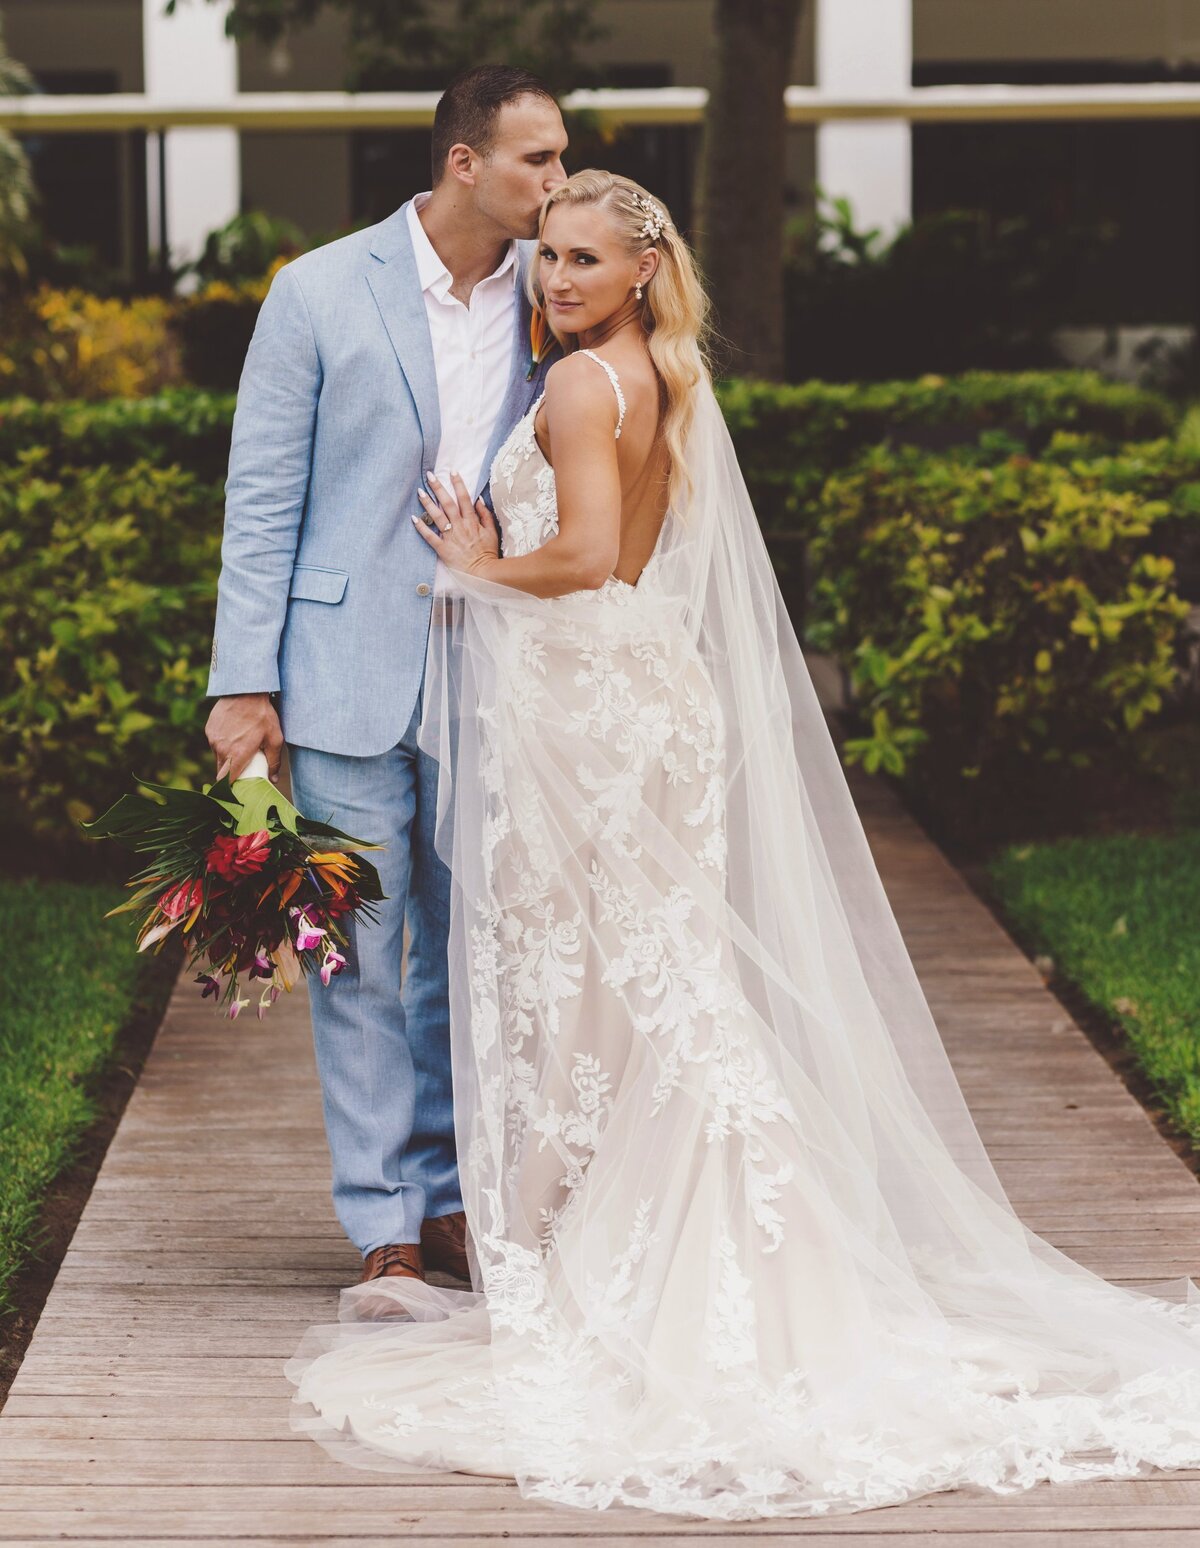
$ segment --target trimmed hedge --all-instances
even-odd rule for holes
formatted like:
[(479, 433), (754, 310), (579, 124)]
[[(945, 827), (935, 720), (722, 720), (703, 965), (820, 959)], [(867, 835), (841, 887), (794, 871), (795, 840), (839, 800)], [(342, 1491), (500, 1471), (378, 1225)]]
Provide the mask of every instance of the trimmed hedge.
[[(890, 768), (919, 753), (913, 765), (945, 769), (1004, 767), (1012, 756), (1070, 759), (1169, 685), (1164, 659), (1178, 630), (1179, 608), (1168, 573), (1145, 570), (1144, 555), (1187, 551), (1200, 528), (1200, 459), (1168, 440), (1175, 412), (1163, 399), (1086, 374), (973, 375), (853, 387), (818, 382), (785, 388), (738, 381), (719, 383), (719, 396), (782, 573), (817, 532), (817, 641), (837, 653), (858, 681), (869, 718), (886, 711), (886, 726), (863, 739), (857, 755)], [(40, 835), (77, 843), (76, 819), (103, 808), (137, 775), (166, 782), (195, 779), (208, 765), (201, 725), (219, 556), (222, 498), (234, 397), (181, 388), (148, 399), (90, 404), (0, 401), (0, 622), (13, 668), (0, 687), (0, 785), (9, 818)], [(1037, 598), (1033, 587), (1083, 562), (1100, 634), (1094, 646)], [(1022, 523), (1038, 534), (1077, 485), (1085, 492), (1057, 553), (1039, 536), (1032, 554), (1015, 537)], [(938, 604), (946, 640), (931, 645), (919, 590), (945, 586), (953, 601)], [(1001, 472), (1021, 447), (1042, 453), (1041, 468)], [(876, 447), (867, 463), (843, 470), (875, 442), (917, 442), (906, 454)], [(1121, 607), (1132, 607), (1115, 640), (1104, 631)], [(985, 640), (971, 640), (969, 617), (983, 618)], [(950, 462), (919, 447), (955, 447)], [(1041, 650), (1050, 651), (1050, 675), (1035, 666)], [(1105, 521), (1113, 530), (1107, 549), (1096, 535)], [(1121, 446), (1130, 436), (1156, 437), (1145, 445)], [(1071, 617), (1093, 606), (1079, 595)]]
[(1005, 781), (1055, 763), (1081, 767), (1160, 710), (1176, 679), (1175, 655), (1187, 606), (1176, 594), (1175, 565), (1157, 544), (1171, 507), (1136, 488), (1113, 489), (1105, 463), (1071, 466), (1013, 456), (996, 466), (917, 450), (876, 448), (825, 483), (811, 555), (814, 574), (811, 643), (833, 652), (846, 666), (866, 734), (846, 742), (847, 757), (939, 789), (972, 780), (997, 793)]
[(849, 464), (866, 447), (879, 444), (912, 445), (935, 451), (977, 442), (987, 434), (1007, 452), (1018, 448), (1037, 454), (1062, 430), (1071, 430), (1090, 437), (1095, 446), (1113, 450), (1126, 442), (1171, 436), (1178, 425), (1178, 410), (1164, 397), (1084, 371), (1002, 373), (978, 372), (869, 384), (843, 384), (815, 381), (788, 387), (738, 379), (719, 384), (718, 395), (764, 530), (809, 533), (817, 513), (815, 501), (828, 474)]
[(1137, 493), (1141, 498), (1163, 503), (1167, 512), (1156, 528), (1155, 543), (1176, 560), (1180, 593), (1192, 600), (1200, 600), (1200, 448), (1182, 445), (1168, 439), (1126, 445), (1113, 452), (1098, 443), (1098, 438), (1062, 432), (1053, 437), (1043, 456), (1081, 479), (1100, 479), (1111, 491)]
[(203, 481), (223, 480), (227, 469), (235, 396), (187, 389), (172, 389), (156, 396), (134, 400), (117, 399), (98, 403), (50, 403), (21, 398), (0, 401), (0, 465), (11, 465), (23, 453), (36, 448), (46, 452), (46, 468), (53, 472), (67, 467), (129, 467), (138, 462), (163, 467), (177, 464)]
[(209, 768), (200, 707), (206, 685), (219, 562), (221, 489), (179, 469), (136, 463), (132, 467), (52, 470), (47, 452), (34, 450), (0, 471), (0, 630), (9, 660), (0, 694), (0, 784), (10, 818), (14, 804), (22, 827), (42, 838), (80, 840), (75, 824), (100, 812), (129, 788), (131, 774), (159, 782), (193, 781)]
[[(814, 382), (788, 387), (737, 379), (717, 383), (717, 394), (766, 530), (793, 530), (829, 473), (848, 464), (866, 446), (887, 442), (937, 449), (974, 443), (986, 432), (1009, 437), (1003, 448), (1040, 452), (1065, 430), (1074, 431), (1093, 452), (1117, 450), (1124, 442), (1169, 437), (1179, 417), (1171, 402), (1155, 394), (1105, 380), (1094, 372), (988, 373), (861, 385)], [(163, 466), (176, 462), (208, 480), (225, 475), (235, 395), (180, 387), (140, 400), (94, 403), (42, 403), (24, 399), (0, 401), (0, 462), (32, 446), (47, 446), (56, 464), (127, 466), (141, 459)]]

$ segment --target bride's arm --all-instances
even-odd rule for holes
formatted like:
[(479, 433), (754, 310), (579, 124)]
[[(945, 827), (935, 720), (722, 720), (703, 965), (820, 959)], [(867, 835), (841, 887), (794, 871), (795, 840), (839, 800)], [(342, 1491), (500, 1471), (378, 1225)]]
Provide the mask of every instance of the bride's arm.
[(450, 521), (451, 531), (443, 533), (418, 520), (417, 528), (449, 567), (547, 599), (602, 585), (611, 575), (619, 554), (621, 492), (615, 441), (616, 405), (610, 384), (591, 364), (569, 357), (554, 364), (546, 376), (545, 408), (554, 461), (559, 531), (530, 554), (501, 558), (494, 519), (481, 499), (473, 509), (467, 488), (456, 474), (452, 492), (429, 480), (439, 505), (422, 497), (427, 512), (440, 530)]

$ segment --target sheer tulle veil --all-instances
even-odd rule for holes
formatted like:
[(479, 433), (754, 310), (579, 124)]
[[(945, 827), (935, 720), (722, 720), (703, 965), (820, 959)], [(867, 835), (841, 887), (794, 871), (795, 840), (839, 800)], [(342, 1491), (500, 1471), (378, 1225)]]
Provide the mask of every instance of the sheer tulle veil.
[[(1014, 1491), (1044, 1478), (1131, 1476), (1154, 1466), (1200, 1466), (1200, 1305), (1190, 1278), (1135, 1291), (1108, 1284), (1026, 1229), (1007, 1200), (962, 1095), (880, 880), (775, 578), (717, 398), (703, 381), (685, 446), (691, 487), (671, 510), (643, 580), (601, 609), (590, 592), (548, 602), (467, 578), (457, 621), (430, 634), (422, 744), (440, 763), (438, 846), (452, 871), (451, 1016), (460, 1172), (477, 1263), (473, 1292), (388, 1281), (409, 1321), (358, 1321), (365, 1286), (344, 1291), (339, 1325), (311, 1330), (288, 1371), (298, 1388), (294, 1423), (361, 1467), (458, 1468), (516, 1477), (527, 1494), (578, 1505), (621, 1503), (723, 1518), (846, 1511), (962, 1485)], [(577, 674), (592, 672), (599, 627), (609, 675), (647, 657), (646, 640), (668, 641), (715, 708), (707, 776), (724, 814), (703, 852), (670, 819), (671, 777), (624, 781), (623, 737), (654, 733), (654, 701), (633, 727), (614, 709), (604, 776), (580, 764), (571, 735)], [(557, 1084), (540, 1074), (538, 1112), (514, 1138), (513, 1083), (533, 1082), (512, 1030), (532, 1020), (564, 1055)], [(537, 896), (498, 897), (497, 864), (516, 830), (542, 881)], [(562, 1172), (579, 1151), (566, 1130), (569, 1116), (590, 1129), (589, 1163), (547, 1215), (541, 1166)], [(600, 987), (626, 995), (627, 1027), (588, 1028)], [(523, 977), (504, 966), (505, 932), (521, 936)], [(603, 1040), (590, 1086), (577, 1075), (591, 1036)], [(689, 1075), (721, 1057), (733, 1072), (718, 1082)], [(625, 924), (614, 933), (605, 888), (619, 889)]]

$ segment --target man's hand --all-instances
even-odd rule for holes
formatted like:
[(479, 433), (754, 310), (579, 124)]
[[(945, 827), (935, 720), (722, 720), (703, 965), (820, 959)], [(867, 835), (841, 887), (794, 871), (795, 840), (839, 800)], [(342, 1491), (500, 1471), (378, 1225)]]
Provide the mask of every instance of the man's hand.
[(283, 734), (276, 710), (267, 693), (249, 693), (218, 698), (205, 725), (205, 733), (217, 763), (217, 780), (229, 772), (233, 778), (239, 777), (256, 752), (261, 750), (267, 758), (270, 779), (278, 778), (282, 762)]

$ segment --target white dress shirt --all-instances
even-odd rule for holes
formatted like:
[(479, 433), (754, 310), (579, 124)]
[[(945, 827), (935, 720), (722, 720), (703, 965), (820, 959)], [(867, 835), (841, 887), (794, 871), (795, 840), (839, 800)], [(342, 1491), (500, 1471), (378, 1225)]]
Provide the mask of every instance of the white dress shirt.
[[(449, 292), (454, 279), (427, 236), (417, 213), (431, 197), (429, 191), (415, 195), (407, 214), (431, 338), (442, 431), (432, 470), (445, 489), (452, 489), (449, 474), (458, 472), (471, 495), (487, 472), (483, 464), (508, 383), (511, 368), (517, 267), (515, 245), (512, 241), (496, 270), (473, 287), (468, 306)], [(439, 594), (455, 592), (445, 567), (439, 563), (436, 589)]]

